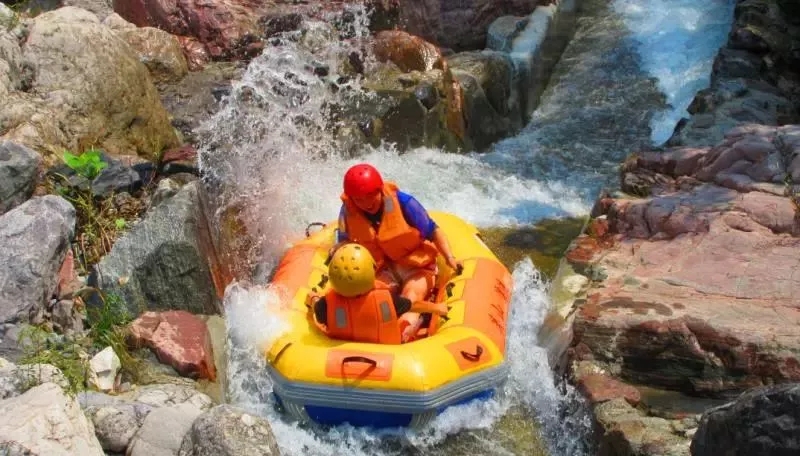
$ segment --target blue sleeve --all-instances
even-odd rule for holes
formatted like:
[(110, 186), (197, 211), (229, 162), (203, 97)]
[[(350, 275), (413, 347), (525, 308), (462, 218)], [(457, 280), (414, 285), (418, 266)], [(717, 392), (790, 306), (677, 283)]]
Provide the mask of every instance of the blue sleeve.
[(433, 234), (437, 226), (430, 217), (426, 209), (412, 196), (399, 190), (397, 196), (405, 219), (408, 223), (419, 231), (425, 239), (432, 240)]
[(338, 221), (338, 227), (336, 231), (336, 243), (344, 242), (348, 240), (345, 218), (345, 207), (346, 206), (342, 205), (340, 211)]

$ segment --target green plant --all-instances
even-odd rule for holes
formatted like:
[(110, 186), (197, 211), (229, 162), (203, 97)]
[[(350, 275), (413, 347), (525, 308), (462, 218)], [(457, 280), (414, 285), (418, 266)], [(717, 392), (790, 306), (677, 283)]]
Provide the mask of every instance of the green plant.
[(136, 219), (144, 209), (144, 205), (139, 199), (128, 198), (125, 204), (117, 207), (112, 196), (104, 199), (94, 197), (90, 189), (79, 188), (70, 186), (67, 178), (59, 174), (52, 174), (47, 183), (49, 193), (57, 194), (68, 200), (75, 207), (77, 220), (76, 234), (73, 243), (73, 251), (83, 273), (88, 273), (89, 269), (111, 250), (114, 242), (124, 230), (128, 228), (128, 222)]
[(75, 155), (66, 150), (63, 153), (63, 159), (67, 166), (78, 174), (90, 180), (92, 180), (98, 176), (102, 170), (109, 165), (102, 160), (101, 152), (97, 149), (91, 148), (79, 155)]
[(64, 376), (67, 382), (65, 391), (72, 396), (85, 389), (85, 384), (89, 370), (86, 351), (88, 343), (87, 338), (71, 338), (67, 337), (57, 338), (53, 334), (34, 326), (27, 326), (20, 331), (20, 344), (23, 348), (23, 354), (18, 363), (22, 365), (39, 364), (49, 364), (58, 368)]
[(110, 346), (120, 359), (121, 369), (129, 374), (134, 380), (138, 380), (138, 374), (141, 370), (142, 361), (131, 354), (128, 345), (128, 325), (132, 320), (132, 315), (128, 310), (124, 300), (114, 293), (99, 294), (102, 304), (98, 307), (87, 307), (87, 319), (90, 326), (89, 335), (95, 348), (100, 349)]

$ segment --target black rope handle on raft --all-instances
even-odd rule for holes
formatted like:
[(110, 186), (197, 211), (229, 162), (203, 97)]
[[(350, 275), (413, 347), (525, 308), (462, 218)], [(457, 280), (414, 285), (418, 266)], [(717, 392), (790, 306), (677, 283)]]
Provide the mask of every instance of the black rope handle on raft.
[(377, 367), (377, 361), (371, 359), (364, 356), (348, 356), (342, 359), (342, 364), (344, 364), (350, 362), (361, 362), (369, 364), (373, 367)]
[(307, 226), (305, 230), (305, 234), (307, 238), (311, 236), (311, 234), (310, 229), (315, 226), (319, 226), (323, 230), (326, 226), (326, 224), (321, 222), (312, 222)]
[(469, 361), (475, 362), (479, 361), (480, 358), (483, 353), (483, 349), (480, 345), (476, 345), (475, 352), (476, 353), (469, 353), (465, 351), (460, 351), (461, 355), (466, 359)]

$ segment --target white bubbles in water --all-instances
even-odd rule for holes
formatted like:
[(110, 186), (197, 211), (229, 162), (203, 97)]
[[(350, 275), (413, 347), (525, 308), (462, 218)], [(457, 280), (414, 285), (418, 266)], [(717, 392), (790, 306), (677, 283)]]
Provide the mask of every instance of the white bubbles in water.
[(687, 108), (698, 90), (708, 87), (713, 60), (726, 39), (733, 20), (734, 0), (713, 0), (700, 2), (692, 0), (655, 0), (644, 3), (639, 0), (614, 0), (613, 6), (622, 16), (634, 39), (638, 44), (638, 51), (643, 61), (643, 69), (656, 78), (671, 107), (655, 116), (651, 123), (652, 129), (651, 139), (656, 144), (661, 144), (669, 138), (680, 118), (688, 116)]

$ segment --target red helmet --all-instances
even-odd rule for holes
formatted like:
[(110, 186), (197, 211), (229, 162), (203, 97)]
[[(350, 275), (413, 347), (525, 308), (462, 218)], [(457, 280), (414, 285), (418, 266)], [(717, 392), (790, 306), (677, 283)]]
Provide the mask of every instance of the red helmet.
[(382, 189), (383, 187), (383, 180), (377, 169), (368, 164), (358, 164), (349, 168), (344, 177), (344, 193), (350, 197), (357, 197), (366, 196)]

